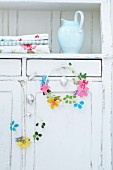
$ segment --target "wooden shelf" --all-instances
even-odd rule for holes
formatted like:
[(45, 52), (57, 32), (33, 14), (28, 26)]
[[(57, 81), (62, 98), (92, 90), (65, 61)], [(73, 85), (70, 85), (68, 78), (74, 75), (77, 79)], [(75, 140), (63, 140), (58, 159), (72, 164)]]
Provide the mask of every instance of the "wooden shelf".
[(14, 2), (12, 3), (16, 2), (14, 3), (18, 2), (21, 3), (21, 2), (25, 3), (26, 1), (26, 3), (30, 2), (35, 3), (33, 2), (38, 2), (36, 3), (40, 2), (47, 3), (45, 2), (50, 3), (57, 3), (55, 2), (63, 3), (61, 2), (67, 3), (65, 2), (72, 3), (70, 2), (79, 3), (96, 3), (107, 2), (107, 0), (0, 0), (0, 2), (4, 2), (2, 3), (9, 2)]
[[(43, 1), (39, 0), (0, 0), (0, 9), (16, 9), (14, 8), (19, 9), (32, 9), (49, 10), (58, 10), (81, 9), (81, 10), (86, 9), (92, 10), (93, 9), (97, 9), (98, 11), (99, 7), (99, 6), (101, 2), (101, 0), (70, 0), (72, 1), (66, 0), (68, 1), (60, 0), (53, 1), (47, 0), (41, 0)], [(81, 4), (82, 2), (82, 6)]]
[(0, 54), (0, 59), (3, 58), (10, 58), (8, 59), (13, 58), (15, 59), (20, 58), (36, 58), (34, 59), (39, 58), (37, 59), (41, 58), (40, 59), (46, 58), (50, 59), (54, 58), (65, 59), (96, 59), (109, 58), (113, 58), (113, 56), (111, 56), (103, 54), (65, 54), (55, 53), (51, 53), (49, 54)]

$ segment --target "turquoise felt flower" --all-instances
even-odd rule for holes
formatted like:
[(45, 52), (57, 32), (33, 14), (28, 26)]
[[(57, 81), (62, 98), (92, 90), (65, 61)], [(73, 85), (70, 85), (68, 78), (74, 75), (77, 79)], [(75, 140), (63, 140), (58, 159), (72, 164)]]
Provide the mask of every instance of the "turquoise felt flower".
[(40, 85), (42, 86), (48, 83), (47, 77), (48, 76), (44, 75), (42, 76), (42, 80), (40, 80), (41, 84)]
[(10, 124), (10, 130), (12, 131), (16, 131), (16, 129), (19, 125), (20, 124), (15, 124), (15, 121), (12, 121)]
[(75, 107), (79, 107), (77, 108), (82, 109), (83, 104), (84, 106), (84, 101), (80, 101), (79, 103), (75, 103), (74, 106)]

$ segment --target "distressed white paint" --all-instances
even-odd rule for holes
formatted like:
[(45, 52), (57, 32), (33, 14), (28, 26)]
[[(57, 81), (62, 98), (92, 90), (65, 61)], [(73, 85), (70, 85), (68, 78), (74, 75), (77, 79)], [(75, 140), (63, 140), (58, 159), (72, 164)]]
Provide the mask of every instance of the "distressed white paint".
[[(111, 146), (111, 133), (112, 135), (111, 126), (112, 126), (111, 121), (111, 117), (113, 106), (112, 108), (111, 101), (111, 96), (112, 98), (111, 94), (113, 94), (112, 91), (112, 83), (111, 85), (112, 81), (111, 81), (112, 79), (111, 74), (112, 70), (112, 66), (113, 60), (104, 60), (103, 63), (103, 73), (104, 91), (105, 95), (104, 93), (105, 102), (103, 104), (103, 166), (106, 168), (110, 169), (112, 164), (111, 159), (111, 150), (110, 152)], [(108, 121), (109, 123), (106, 122)], [(106, 133), (107, 131), (107, 135)]]
[[(112, 41), (111, 26), (111, 20), (110, 9), (111, 5), (110, 7), (111, 4), (109, 0), (108, 1), (108, 3), (102, 3), (101, 8), (101, 12), (100, 10), (101, 14), (101, 33), (102, 49), (102, 53), (107, 54), (112, 54)], [(105, 19), (104, 15), (105, 17), (106, 15), (106, 21)]]
[(20, 76), (21, 74), (21, 60), (20, 59), (16, 60), (18, 59), (15, 60), (11, 59), (7, 60), (3, 59), (0, 59), (0, 76)]
[[(52, 1), (44, 0), (40, 1), (34, 0), (28, 4), (22, 3), (24, 1), (17, 0), (18, 3), (7, 1), (0, 2), (0, 35), (12, 35), (38, 33), (46, 32), (49, 34), (51, 51), (56, 53), (59, 52), (59, 48), (57, 40), (57, 32), (61, 24), (61, 18), (72, 20), (74, 15), (75, 11), (79, 9), (83, 10), (85, 17), (84, 29), (85, 33), (85, 43), (81, 52), (82, 54), (50, 54), (46, 55), (10, 54), (0, 54), (0, 82), (0, 132), (2, 135), (2, 140), (0, 140), (0, 154), (2, 155), (0, 161), (0, 170), (59, 170), (82, 170), (91, 169), (98, 170), (100, 166), (105, 170), (112, 170), (111, 157), (111, 97), (112, 85), (111, 76), (113, 57), (111, 54), (111, 40), (110, 17), (110, 1), (104, 0), (74, 0), (70, 1), (62, 0)], [(28, 76), (36, 72), (41, 75), (48, 72), (51, 72), (52, 68), (56, 68), (63, 65), (67, 65), (69, 61), (73, 64), (77, 71), (87, 72), (89, 77), (88, 76), (90, 90), (89, 97), (85, 99), (85, 105), (81, 111), (76, 109), (71, 106), (64, 105), (54, 110), (50, 110), (49, 106), (45, 98), (40, 91), (40, 77), (37, 77), (30, 81)], [(32, 145), (26, 151), (22, 151), (17, 147), (14, 139), (21, 135), (25, 135), (31, 138), (36, 128), (35, 124), (39, 119), (39, 115), (46, 123), (46, 128), (44, 129), (43, 136), (39, 142), (32, 142)], [(71, 78), (68, 77), (69, 81), (66, 87), (62, 87), (55, 72), (53, 76), (50, 80), (50, 85), (54, 93), (64, 95), (73, 91), (74, 87), (71, 82)], [(20, 124), (21, 124), (16, 133), (12, 133), (12, 138), (9, 126), (11, 119), (18, 119), (23, 114), (28, 112), (32, 114), (31, 118), (25, 117), (21, 119)], [(35, 98), (34, 104), (30, 105), (27, 102), (27, 98), (28, 94), (33, 94)], [(101, 10), (99, 10), (99, 4), (102, 5)], [(104, 16), (105, 14), (108, 20), (105, 20)], [(102, 52), (104, 54), (94, 54)], [(66, 76), (71, 74), (66, 72)], [(96, 1), (96, 5), (92, 4)], [(100, 24), (100, 17), (102, 22)], [(101, 46), (101, 40), (102, 42), (102, 49)]]
[[(17, 82), (5, 81), (0, 81), (0, 121), (0, 131), (2, 138), (0, 141), (0, 152), (2, 156), (1, 155), (0, 164), (0, 169), (3, 170), (15, 169), (20, 170), (21, 168), (22, 157), (22, 153), (20, 149), (17, 146), (15, 142), (15, 138), (23, 134), (21, 132), (22, 128), (21, 119), (19, 121), (20, 127), (19, 127), (17, 132), (15, 133), (11, 133), (10, 128), (10, 123), (12, 120), (16, 120), (15, 121), (20, 117), (22, 113), (21, 106), (21, 88), (20, 84), (16, 81)], [(19, 161), (18, 162), (18, 167), (17, 164), (17, 160), (21, 160)]]
[[(11, 139), (9, 144), (5, 143), (4, 145), (11, 150), (7, 150), (7, 156), (4, 158), (7, 159), (7, 164), (5, 165), (1, 163), (0, 166), (1, 169), (5, 170), (4, 166), (10, 167), (11, 165), (11, 170), (19, 169), (20, 167), (26, 170), (28, 170), (28, 168), (36, 170), (64, 169), (69, 170), (70, 166), (72, 170), (77, 169), (83, 170), (91, 168), (96, 169), (102, 165), (105, 170), (111, 170), (111, 132), (110, 128), (111, 112), (110, 95), (111, 97), (111, 78), (109, 74), (108, 74), (111, 68), (111, 63), (112, 59), (107, 58), (103, 55), (98, 55), (92, 56), (92, 60), (86, 60), (88, 59), (87, 55), (84, 55), (84, 60), (79, 60), (76, 54), (71, 61), (68, 56), (64, 55), (68, 60), (62, 59), (64, 60), (56, 60), (56, 62), (49, 58), (55, 58), (55, 55), (51, 54), (48, 58), (42, 57), (41, 60), (34, 55), (34, 59), (32, 59), (33, 55), (26, 55), (26, 58), (22, 59), (22, 77), (15, 77), (11, 76), (9, 82), (7, 77), (4, 81), (4, 77), (0, 77), (0, 82), (1, 95), (0, 99), (2, 103), (0, 109), (5, 107), (5, 101), (9, 105), (6, 110), (7, 112), (10, 110), (12, 98), (14, 103), (13, 106), (13, 119), (18, 119), (22, 114), (30, 112), (32, 114), (31, 118), (26, 117), (20, 121), (21, 125), (16, 133), (13, 133), (12, 139), (12, 143), (13, 147), (11, 147)], [(68, 61), (70, 61), (74, 64), (75, 69), (80, 67), (80, 71), (87, 71), (90, 75), (89, 82), (89, 86), (90, 90), (88, 98), (84, 99), (85, 103), (83, 110), (77, 110), (72, 106), (68, 106), (65, 104), (54, 110), (51, 110), (45, 98), (40, 91), (40, 78), (34, 79), (30, 81), (26, 75), (31, 68), (43, 74), (43, 70), (45, 62), (47, 63), (46, 66), (51, 66), (52, 62), (54, 67), (62, 66), (63, 65), (67, 65)], [(39, 117), (46, 122), (46, 127), (43, 133), (43, 136), (39, 142), (34, 143), (32, 139), (32, 146), (25, 151), (21, 151), (16, 145), (14, 138), (20, 134), (26, 135), (31, 138), (36, 128), (35, 123), (40, 120)], [(69, 80), (67, 86), (63, 87), (61, 85), (58, 77), (49, 78), (52, 91), (63, 96), (68, 93), (72, 93), (74, 86), (70, 80), (72, 79), (68, 78)], [(26, 101), (28, 94), (33, 94), (35, 99), (34, 103), (30, 106)], [(7, 127), (9, 128), (9, 124), (11, 120), (11, 115), (7, 115), (10, 117), (5, 117), (5, 114), (3, 119), (1, 119), (3, 124), (7, 122)], [(102, 68), (102, 78), (96, 77), (91, 77), (98, 74), (100, 77), (101, 66)], [(7, 132), (2, 128), (3, 133), (10, 134), (9, 130)], [(19, 157), (18, 160), (20, 163), (17, 168), (17, 157)], [(102, 61), (102, 66), (100, 60), (97, 60), (98, 56)], [(10, 96), (9, 91), (14, 94)], [(3, 59), (6, 61), (3, 64), (7, 63), (7, 59)], [(9, 92), (4, 94), (4, 91), (8, 91)], [(9, 156), (12, 151), (12, 157)], [(9, 165), (8, 161), (12, 163)], [(19, 55), (18, 58), (23, 56)], [(9, 57), (15, 57), (13, 55)], [(95, 68), (93, 71), (93, 65)], [(17, 79), (19, 81), (17, 84)], [(17, 156), (15, 159), (15, 154)], [(48, 67), (46, 68), (53, 69)], [(3, 153), (6, 154), (6, 151)], [(4, 109), (2, 109), (2, 113)]]
[(68, 59), (97, 59), (108, 58), (112, 59), (113, 57), (113, 56), (105, 54), (59, 54), (61, 53), (57, 54), (59, 53), (55, 54), (57, 53), (47, 54), (28, 54), (30, 55), (26, 54), (2, 54), (1, 52), (0, 57), (1, 58), (8, 59), (17, 58), (15, 59), (19, 58), (18, 59), (24, 58), (23, 59), (29, 58), (27, 59), (31, 58), (29, 59), (38, 59), (36, 58), (41, 59), (51, 59), (55, 58), (53, 59), (59, 59), (57, 58), (61, 59), (65, 59), (63, 60)]
[[(87, 76), (93, 77), (92, 76), (98, 77), (101, 76), (101, 60), (75, 60), (77, 61), (71, 60), (65, 60), (65, 61), (58, 59), (60, 60), (55, 59), (51, 60), (38, 60), (34, 59), (36, 60), (28, 60), (27, 63), (27, 75), (34, 75), (32, 74), (36, 72), (39, 76), (41, 76), (47, 74), (49, 74), (51, 76), (56, 76), (54, 75), (61, 76), (63, 75), (61, 74), (67, 74), (69, 76), (73, 76), (73, 75), (69, 69), (65, 70), (65, 69), (61, 71), (57, 69), (63, 66), (67, 66), (68, 67), (69, 62), (72, 63), (73, 63), (73, 67), (76, 67), (76, 74), (80, 72), (81, 72), (81, 67), (83, 71), (83, 72), (87, 72)], [(43, 66), (46, 65), (46, 67)]]
[[(71, 170), (78, 169), (82, 170), (85, 169), (89, 169), (92, 161), (94, 169), (98, 169), (100, 162), (101, 139), (102, 113), (102, 100), (98, 97), (98, 93), (100, 90), (100, 97), (102, 94), (102, 82), (89, 82), (90, 92), (89, 97), (85, 101), (86, 104), (82, 111), (74, 109), (72, 105), (68, 106), (65, 103), (63, 106), (59, 106), (59, 108), (51, 111), (49, 106), (45, 99), (45, 98), (39, 90), (40, 86), (40, 82), (35, 82), (28, 82), (27, 93), (35, 95), (35, 103), (32, 105), (27, 105), (28, 110), (33, 114), (31, 121), (28, 118), (26, 123), (27, 129), (27, 133), (29, 136), (32, 135), (31, 130), (34, 131), (35, 127), (34, 125), (38, 120), (40, 123), (40, 118), (46, 122), (46, 127), (43, 133), (43, 137), (39, 142), (35, 142), (35, 145), (31, 149), (32, 157), (30, 162), (26, 160), (26, 170), (28, 167), (36, 169), (40, 169), (44, 170), (51, 169), (64, 169), (68, 170), (70, 166)], [(72, 90), (74, 87), (70, 81), (66, 87), (61, 86), (59, 81), (50, 81), (50, 86), (54, 92), (63, 96), (68, 93), (72, 93)], [(28, 151), (29, 154), (26, 155), (26, 159), (29, 160), (29, 157), (30, 151)], [(97, 138), (97, 142), (93, 139)], [(95, 109), (95, 105), (97, 106)], [(32, 122), (33, 120), (34, 124)], [(37, 88), (38, 85), (38, 90)]]

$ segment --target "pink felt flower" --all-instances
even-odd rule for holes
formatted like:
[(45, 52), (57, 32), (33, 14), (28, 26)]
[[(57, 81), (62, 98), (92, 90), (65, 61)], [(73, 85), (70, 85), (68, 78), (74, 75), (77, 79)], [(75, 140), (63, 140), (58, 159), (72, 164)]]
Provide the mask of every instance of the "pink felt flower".
[(85, 88), (88, 83), (88, 81), (84, 80), (79, 80), (78, 83), (81, 88)]
[(40, 89), (41, 90), (42, 90), (45, 95), (47, 93), (47, 89), (48, 91), (50, 87), (49, 88), (48, 84), (43, 84)]
[(89, 88), (87, 87), (81, 88), (80, 85), (77, 89), (77, 95), (81, 97), (89, 95), (88, 94), (88, 92)]

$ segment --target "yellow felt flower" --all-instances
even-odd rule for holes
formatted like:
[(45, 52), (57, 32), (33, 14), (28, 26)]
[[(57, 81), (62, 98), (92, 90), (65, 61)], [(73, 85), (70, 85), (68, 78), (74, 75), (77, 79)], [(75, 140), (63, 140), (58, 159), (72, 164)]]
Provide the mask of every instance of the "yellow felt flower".
[(54, 109), (55, 105), (57, 108), (59, 104), (58, 101), (55, 101), (54, 98), (50, 98), (46, 101), (49, 103), (50, 103), (51, 110), (52, 109)]
[(17, 145), (22, 149), (26, 149), (29, 145), (30, 147), (31, 142), (30, 139), (24, 136), (22, 137), (20, 137), (16, 139)]

